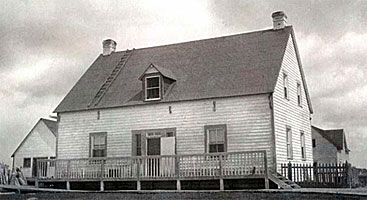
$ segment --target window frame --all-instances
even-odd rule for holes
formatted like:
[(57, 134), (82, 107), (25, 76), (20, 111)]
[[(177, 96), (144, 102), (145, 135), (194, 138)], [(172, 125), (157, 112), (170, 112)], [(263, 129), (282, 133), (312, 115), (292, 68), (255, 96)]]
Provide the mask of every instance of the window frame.
[[(227, 152), (227, 147), (228, 149), (227, 142), (227, 125), (225, 124), (218, 124), (216, 125), (205, 125), (204, 128), (204, 132), (205, 138), (204, 136), (205, 149), (205, 153), (220, 153)], [(224, 139), (223, 143), (224, 147), (223, 146), (224, 151), (222, 152), (209, 152), (210, 150), (209, 131), (214, 129), (223, 129), (224, 131)]]
[[(89, 134), (89, 157), (92, 158), (106, 158), (107, 156), (107, 132), (94, 132)], [(96, 136), (103, 136), (105, 139), (105, 145), (104, 152), (104, 156), (102, 156), (98, 157), (94, 156), (93, 152), (94, 148), (94, 144), (92, 144), (92, 138)]]
[[(32, 164), (32, 158), (28, 157), (24, 157), (23, 160), (23, 168), (31, 168)], [(25, 164), (27, 163), (25, 162), (27, 158), (28, 161), (29, 159), (29, 165), (26, 166)]]
[[(144, 79), (144, 87), (145, 101), (149, 101), (160, 100), (162, 97), (162, 82), (161, 82), (162, 80), (160, 75), (152, 75), (148, 76), (145, 76)], [(148, 89), (156, 89), (158, 88), (159, 92), (158, 91), (159, 97), (157, 98), (149, 98), (148, 100)], [(153, 78), (158, 78), (158, 85), (159, 83), (158, 87), (157, 87), (148, 88), (147, 85), (148, 87), (148, 82), (147, 80)]]
[(290, 126), (286, 126), (286, 142), (287, 158), (289, 159), (293, 159), (293, 148), (292, 139), (293, 141), (292, 136), (292, 130)]
[(283, 97), (288, 100), (289, 100), (289, 78), (287, 73), (283, 71), (283, 94), (284, 92)]
[(302, 86), (300, 82), (298, 80), (297, 83), (297, 102), (298, 106), (302, 107), (303, 102), (302, 99)]
[(300, 133), (300, 142), (301, 152), (301, 156), (302, 160), (306, 160), (306, 146), (305, 139), (305, 135), (304, 131), (301, 130)]

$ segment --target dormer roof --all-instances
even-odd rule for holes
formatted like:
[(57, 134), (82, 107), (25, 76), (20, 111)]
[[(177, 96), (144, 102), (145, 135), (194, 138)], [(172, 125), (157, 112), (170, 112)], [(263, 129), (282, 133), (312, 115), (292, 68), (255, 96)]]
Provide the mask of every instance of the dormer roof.
[(144, 76), (149, 74), (158, 73), (162, 75), (163, 77), (168, 78), (174, 80), (176, 80), (176, 77), (172, 71), (163, 67), (161, 67), (152, 63), (151, 63), (142, 74), (139, 78), (139, 80), (142, 80)]

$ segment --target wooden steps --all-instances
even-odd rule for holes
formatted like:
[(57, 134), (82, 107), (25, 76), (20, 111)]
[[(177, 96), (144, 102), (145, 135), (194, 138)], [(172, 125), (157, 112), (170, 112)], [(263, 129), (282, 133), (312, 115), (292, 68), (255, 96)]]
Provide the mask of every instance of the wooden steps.
[(279, 174), (275, 175), (273, 174), (269, 174), (269, 179), (275, 183), (276, 184), (277, 184), (280, 189), (300, 189), (301, 187), (292, 181), (287, 179), (283, 176)]

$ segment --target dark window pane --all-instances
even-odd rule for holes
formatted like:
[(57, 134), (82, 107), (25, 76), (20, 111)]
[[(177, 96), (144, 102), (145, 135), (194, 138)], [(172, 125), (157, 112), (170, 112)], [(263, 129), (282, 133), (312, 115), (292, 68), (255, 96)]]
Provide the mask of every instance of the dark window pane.
[(216, 153), (217, 151), (217, 149), (216, 144), (209, 144), (209, 153)]
[(105, 157), (105, 150), (103, 149), (99, 149), (97, 150), (93, 150), (93, 157)]
[(31, 166), (31, 158), (24, 158), (23, 164), (23, 168), (30, 168)]
[(315, 148), (316, 146), (316, 140), (314, 139), (312, 139), (312, 147)]
[(135, 150), (137, 150), (136, 154), (138, 155), (136, 156), (141, 156), (142, 155), (141, 151), (141, 147), (137, 147), (137, 149)]
[(154, 87), (159, 87), (159, 77), (156, 77), (152, 78), (148, 78), (146, 79), (147, 83), (147, 88)]
[(151, 99), (158, 98), (160, 97), (159, 92), (159, 88), (154, 88), (156, 89), (147, 89), (147, 99)]
[(224, 144), (217, 144), (217, 152), (224, 152)]

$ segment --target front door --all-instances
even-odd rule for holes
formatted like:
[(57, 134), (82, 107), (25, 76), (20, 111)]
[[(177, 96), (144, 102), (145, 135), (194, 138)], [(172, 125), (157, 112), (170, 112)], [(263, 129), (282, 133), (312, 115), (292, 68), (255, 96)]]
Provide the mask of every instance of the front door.
[[(38, 167), (37, 160), (43, 159), (47, 159), (47, 157), (35, 157), (37, 158), (33, 158), (32, 165), (33, 163), (32, 170), (32, 177), (36, 177), (38, 173)], [(42, 176), (45, 176), (45, 173), (47, 176), (47, 168), (46, 166), (43, 170), (42, 168), (42, 173), (44, 173), (40, 175)]]
[[(147, 141), (147, 155), (150, 156), (156, 155), (160, 155), (160, 149), (161, 143), (160, 138), (148, 138)], [(156, 158), (149, 158), (148, 161), (148, 176), (152, 177), (156, 177), (160, 176), (160, 158), (158, 157), (154, 157)]]
[(161, 154), (160, 149), (161, 151), (161, 139), (159, 138), (148, 138), (147, 143), (147, 155), (159, 155)]

